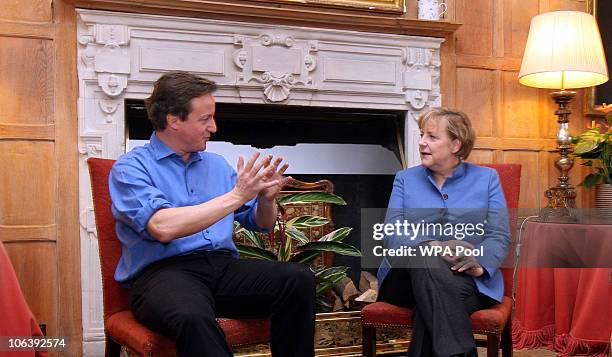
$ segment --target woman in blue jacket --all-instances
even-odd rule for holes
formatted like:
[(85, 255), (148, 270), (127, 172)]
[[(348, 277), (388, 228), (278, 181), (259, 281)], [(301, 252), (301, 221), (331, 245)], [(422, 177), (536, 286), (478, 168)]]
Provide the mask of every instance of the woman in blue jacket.
[(499, 267), (507, 254), (510, 243), (506, 203), (496, 171), (464, 162), (474, 145), (475, 134), (469, 119), (464, 113), (439, 107), (421, 115), (418, 123), (421, 130), (419, 145), (421, 165), (401, 171), (396, 175), (385, 223), (410, 222), (411, 231), (397, 232), (385, 238), (385, 248), (411, 247), (414, 255), (384, 259), (378, 273), (380, 288), (379, 300), (413, 309), (413, 332), (408, 356), (478, 356), (469, 319), (471, 313), (501, 301), (503, 294), (503, 280)]

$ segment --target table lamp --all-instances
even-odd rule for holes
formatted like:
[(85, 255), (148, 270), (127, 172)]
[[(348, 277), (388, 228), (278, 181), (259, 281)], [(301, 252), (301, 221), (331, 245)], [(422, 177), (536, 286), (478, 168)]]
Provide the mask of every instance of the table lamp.
[(571, 138), (568, 125), (570, 112), (569, 105), (576, 93), (568, 89), (596, 86), (608, 80), (608, 73), (601, 39), (595, 18), (588, 13), (573, 11), (555, 11), (537, 15), (532, 19), (525, 50), (519, 74), (519, 82), (525, 86), (558, 90), (551, 93), (552, 99), (559, 105), (554, 115), (557, 115), (560, 126), (557, 136), (557, 147), (561, 156), (555, 160), (555, 166), (560, 172), (558, 185), (550, 188), (545, 192), (548, 202), (546, 209), (563, 209), (566, 213), (575, 208), (576, 191), (570, 183), (568, 174), (573, 165)]

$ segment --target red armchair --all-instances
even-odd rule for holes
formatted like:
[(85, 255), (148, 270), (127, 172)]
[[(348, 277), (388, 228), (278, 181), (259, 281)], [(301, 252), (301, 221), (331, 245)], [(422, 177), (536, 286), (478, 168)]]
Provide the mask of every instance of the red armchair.
[[(502, 302), (488, 309), (480, 310), (473, 313), (470, 318), (474, 333), (486, 335), (487, 357), (495, 357), (499, 355), (500, 342), (501, 338), (502, 356), (507, 357), (512, 356), (511, 320), (512, 302), (513, 270), (509, 268), (501, 268), (504, 279), (504, 296)], [(368, 357), (376, 356), (376, 327), (411, 328), (411, 310), (384, 302), (376, 302), (363, 308), (361, 312), (361, 319), (363, 331), (362, 339), (363, 347), (363, 356)], [(521, 166), (517, 164), (485, 164), (481, 166), (491, 167), (498, 172), (506, 200), (509, 208), (518, 208), (520, 188), (520, 176)], [(516, 211), (510, 211), (510, 228), (513, 238), (516, 230)], [(511, 247), (510, 252), (514, 252)]]
[[(106, 349), (105, 356), (119, 356), (122, 345), (140, 356), (176, 356), (175, 342), (150, 330), (136, 321), (128, 306), (128, 290), (124, 289), (114, 278), (114, 273), (121, 254), (121, 245), (116, 235), (114, 218), (111, 211), (111, 201), (108, 184), (110, 170), (115, 160), (95, 158), (87, 159), (91, 179), (94, 210), (98, 239), (103, 289), (104, 320), (106, 340)], [(233, 347), (244, 345), (269, 342), (269, 320), (263, 319), (218, 319), (229, 345)]]

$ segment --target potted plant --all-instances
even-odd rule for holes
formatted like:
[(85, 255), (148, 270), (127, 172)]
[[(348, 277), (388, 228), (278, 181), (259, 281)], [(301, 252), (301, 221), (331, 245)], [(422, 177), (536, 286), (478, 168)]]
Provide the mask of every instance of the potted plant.
[(594, 125), (578, 136), (574, 137), (573, 142), (576, 146), (574, 152), (575, 156), (583, 160), (582, 165), (590, 167), (592, 172), (586, 176), (580, 185), (589, 188), (597, 185), (596, 202), (596, 207), (601, 208), (608, 208), (612, 207), (612, 104), (608, 105), (604, 104), (596, 109), (596, 110), (605, 114), (605, 122)]
[(323, 295), (347, 276), (348, 267), (344, 266), (328, 267), (315, 263), (324, 252), (331, 252), (337, 254), (359, 257), (361, 253), (358, 249), (342, 241), (350, 234), (352, 228), (344, 227), (333, 230), (315, 241), (311, 241), (305, 234), (304, 230), (323, 226), (331, 222), (327, 218), (313, 215), (301, 215), (286, 221), (285, 214), (285, 206), (289, 205), (315, 203), (325, 203), (341, 205), (346, 205), (345, 201), (340, 197), (331, 193), (321, 192), (302, 192), (281, 197), (278, 199), (279, 213), (274, 230), (270, 235), (277, 243), (267, 243), (260, 234), (245, 229), (235, 222), (235, 233), (237, 237), (245, 239), (249, 244), (236, 244), (241, 257), (288, 262), (295, 262), (309, 265), (315, 276), (317, 303), (321, 309), (332, 307)]

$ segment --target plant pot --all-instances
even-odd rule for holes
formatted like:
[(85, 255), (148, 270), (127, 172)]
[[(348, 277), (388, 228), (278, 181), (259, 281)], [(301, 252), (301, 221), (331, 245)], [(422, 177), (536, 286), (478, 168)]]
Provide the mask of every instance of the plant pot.
[(597, 184), (596, 189), (595, 206), (599, 211), (602, 216), (612, 217), (612, 184)]

